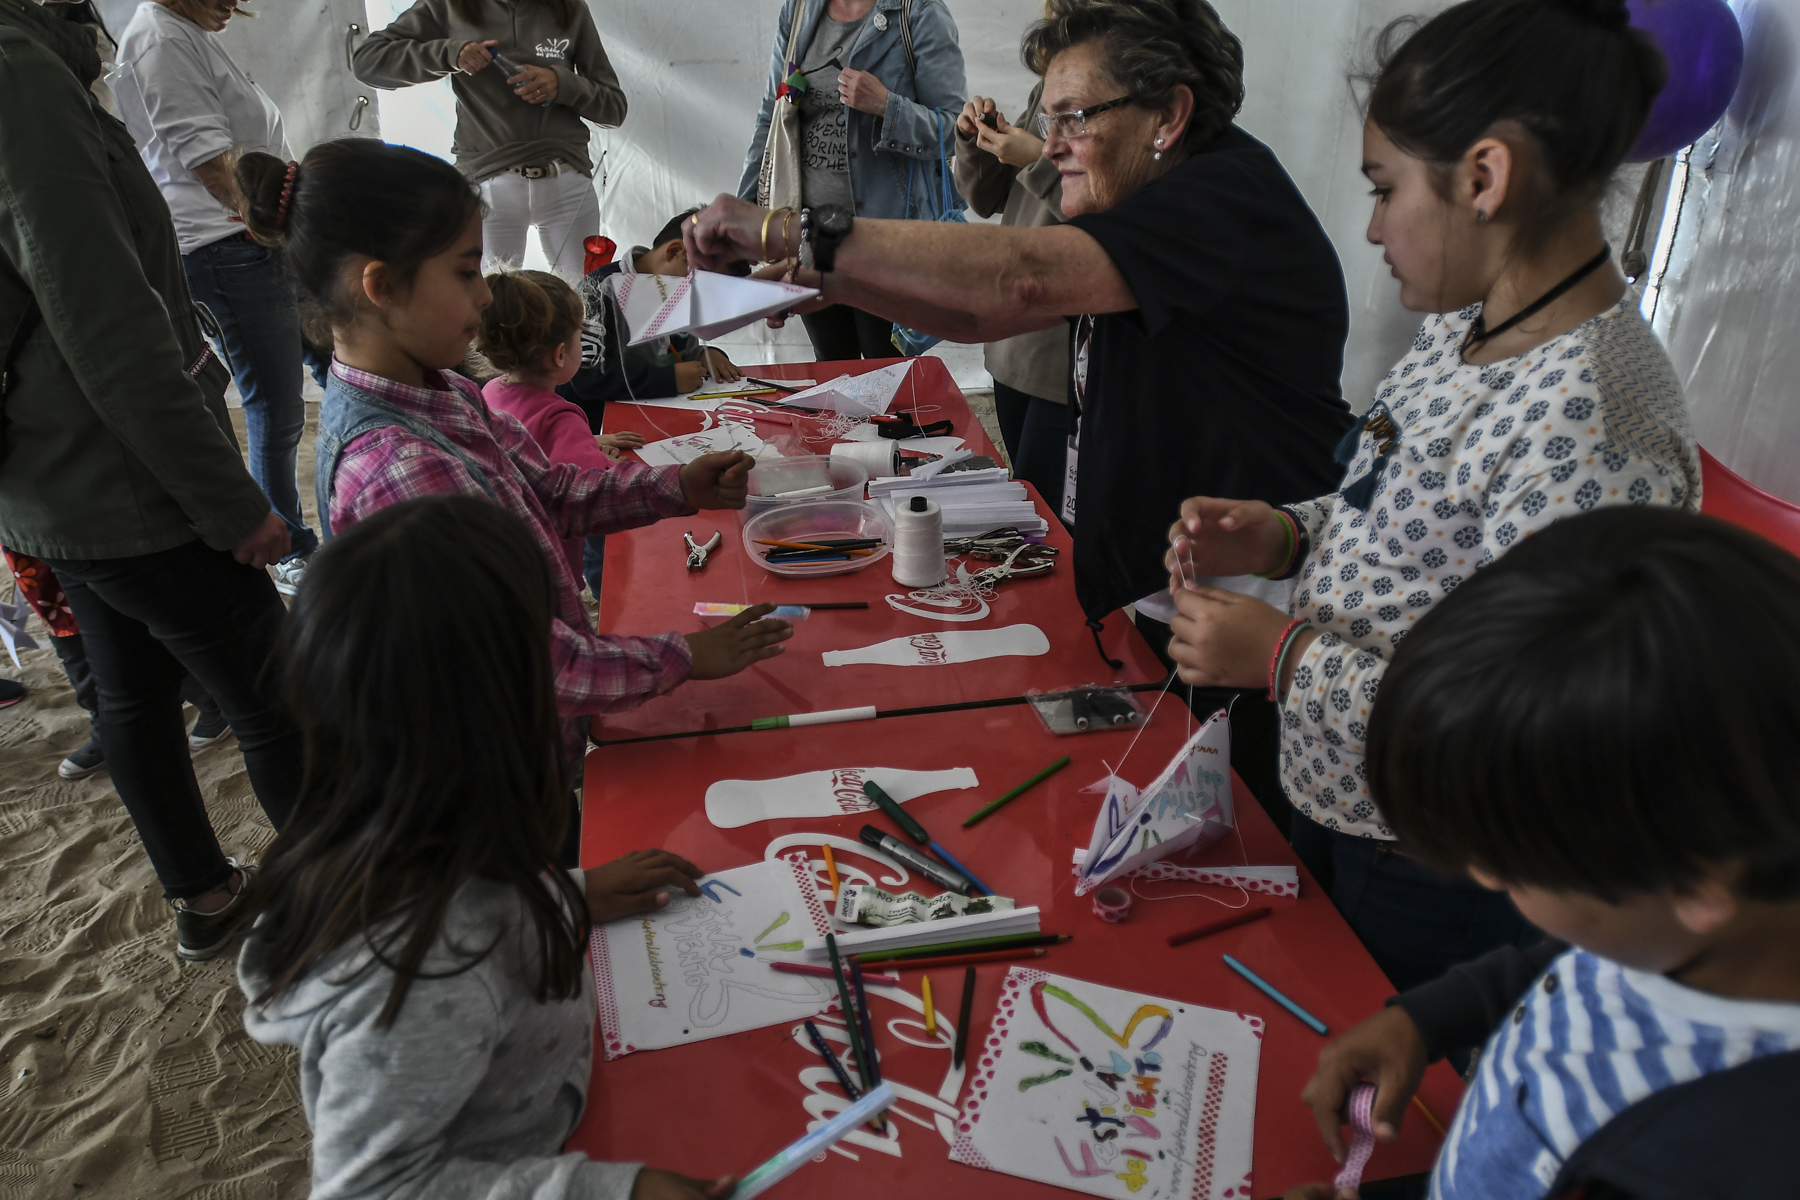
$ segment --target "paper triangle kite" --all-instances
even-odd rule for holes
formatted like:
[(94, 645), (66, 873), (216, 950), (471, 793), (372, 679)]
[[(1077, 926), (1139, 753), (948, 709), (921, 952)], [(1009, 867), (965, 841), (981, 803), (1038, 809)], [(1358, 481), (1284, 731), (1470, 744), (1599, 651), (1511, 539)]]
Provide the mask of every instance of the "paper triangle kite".
[(1230, 730), (1226, 712), (1215, 713), (1184, 745), (1153, 783), (1141, 791), (1122, 779), (1112, 776), (1074, 892), (1081, 896), (1148, 863), (1219, 839), (1234, 823), (1230, 779)]
[(628, 333), (628, 344), (635, 345), (672, 334), (689, 333), (708, 339), (740, 328), (818, 296), (817, 290), (778, 281), (754, 279), (696, 270), (684, 278), (640, 274), (612, 276), (610, 280)]
[(891, 405), (912, 364), (910, 360), (855, 376), (846, 374), (803, 391), (783, 396), (782, 403), (856, 416), (869, 416), (885, 412)]

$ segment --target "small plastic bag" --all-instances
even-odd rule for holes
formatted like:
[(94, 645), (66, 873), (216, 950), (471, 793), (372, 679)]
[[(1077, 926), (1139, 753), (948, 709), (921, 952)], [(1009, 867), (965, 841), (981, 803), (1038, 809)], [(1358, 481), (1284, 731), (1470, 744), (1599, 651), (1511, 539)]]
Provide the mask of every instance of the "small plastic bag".
[(1090, 684), (1058, 691), (1026, 693), (1030, 705), (1048, 732), (1060, 736), (1136, 726), (1145, 719), (1144, 711), (1130, 688)]

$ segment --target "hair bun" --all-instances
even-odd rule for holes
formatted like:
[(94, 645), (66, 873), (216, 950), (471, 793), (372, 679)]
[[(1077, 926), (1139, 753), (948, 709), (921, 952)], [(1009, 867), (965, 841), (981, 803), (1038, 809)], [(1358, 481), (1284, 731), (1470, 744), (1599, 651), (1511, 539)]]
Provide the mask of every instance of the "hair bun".
[(1629, 27), (1632, 16), (1625, 0), (1551, 0), (1555, 7), (1561, 8), (1585, 20), (1611, 31), (1622, 31)]

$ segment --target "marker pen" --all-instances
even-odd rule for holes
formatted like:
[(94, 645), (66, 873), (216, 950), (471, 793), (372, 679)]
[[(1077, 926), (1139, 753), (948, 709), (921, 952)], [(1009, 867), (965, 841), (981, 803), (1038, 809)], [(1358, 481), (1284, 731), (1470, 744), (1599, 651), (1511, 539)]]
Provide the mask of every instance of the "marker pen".
[(881, 850), (913, 868), (922, 875), (943, 887), (964, 896), (970, 895), (974, 885), (967, 879), (903, 842), (873, 826), (865, 825), (860, 832), (860, 839), (866, 844)]

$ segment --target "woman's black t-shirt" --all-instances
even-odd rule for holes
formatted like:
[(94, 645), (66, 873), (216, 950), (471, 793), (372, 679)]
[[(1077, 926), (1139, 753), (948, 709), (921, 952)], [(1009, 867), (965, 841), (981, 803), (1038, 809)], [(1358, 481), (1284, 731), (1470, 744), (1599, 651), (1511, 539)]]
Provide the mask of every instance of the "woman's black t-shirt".
[(1132, 311), (1094, 316), (1088, 346), (1085, 396), (1071, 386), (1071, 419), (1080, 422), (1074, 535), (1077, 596), (1092, 620), (1165, 587), (1166, 533), (1184, 499), (1200, 495), (1284, 503), (1330, 494), (1341, 478), (1332, 450), (1353, 421), (1339, 384), (1348, 315), (1344, 281), (1334, 247), (1272, 151), (1234, 126), (1184, 162), (1103, 212), (1077, 216), (1069, 223), (1096, 238), (1126, 280), (1139, 306)]

